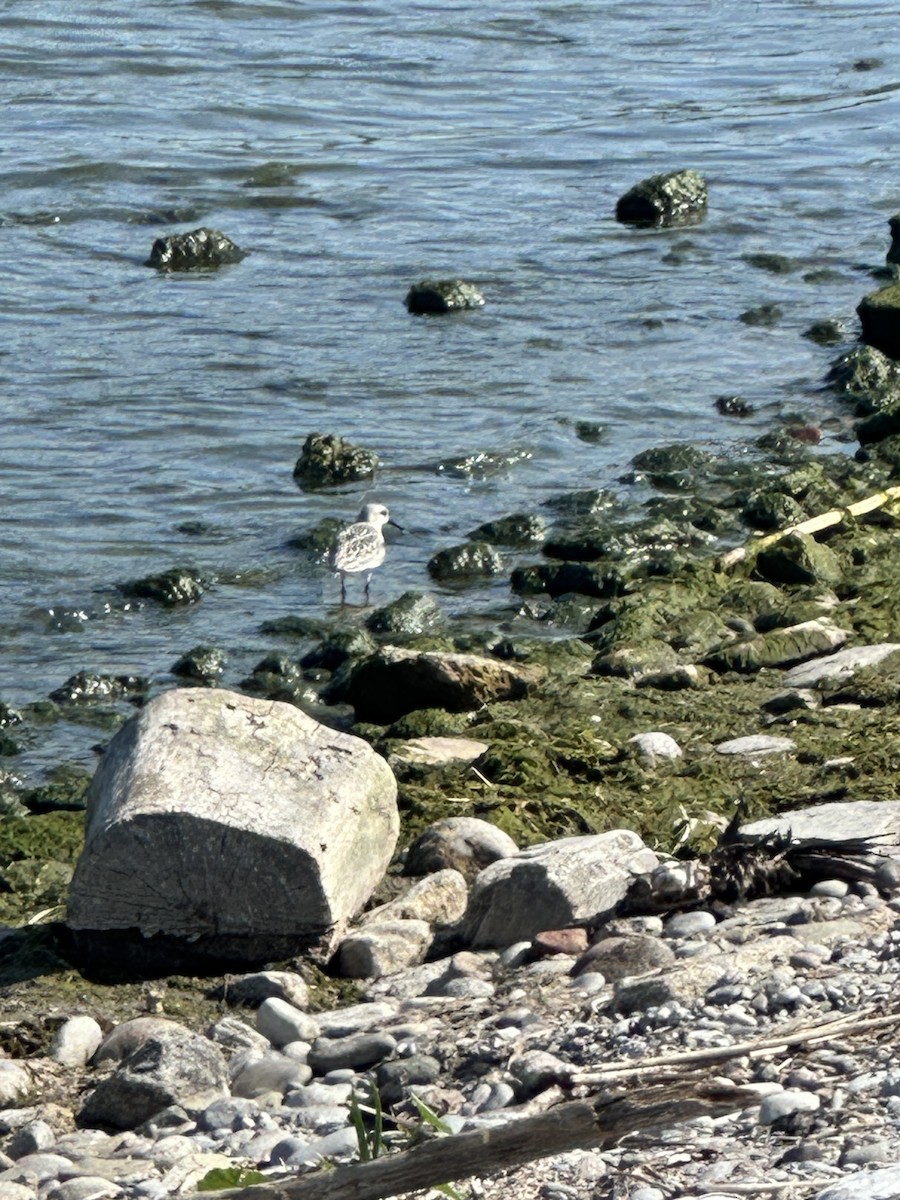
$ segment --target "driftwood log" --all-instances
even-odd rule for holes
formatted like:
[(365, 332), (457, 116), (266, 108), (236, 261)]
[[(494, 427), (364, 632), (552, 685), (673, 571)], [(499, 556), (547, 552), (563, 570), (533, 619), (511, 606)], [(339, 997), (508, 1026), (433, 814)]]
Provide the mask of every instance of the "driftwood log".
[(842, 508), (835, 509), (795, 524), (771, 534), (757, 538), (746, 545), (734, 548), (721, 556), (718, 561), (721, 569), (727, 569), (742, 561), (750, 554), (754, 554), (793, 533), (803, 533), (814, 534), (875, 511), (894, 500), (900, 500), (900, 486), (893, 486)]
[(224, 1200), (240, 1197), (244, 1200), (383, 1200), (404, 1193), (420, 1191), (460, 1180), (487, 1176), (576, 1149), (608, 1149), (630, 1135), (665, 1129), (703, 1116), (723, 1116), (760, 1103), (758, 1092), (710, 1079), (710, 1070), (733, 1059), (783, 1055), (837, 1039), (865, 1036), (868, 1041), (900, 1024), (900, 1012), (884, 1014), (870, 1008), (849, 1016), (839, 1016), (807, 1024), (798, 1022), (765, 1037), (735, 1045), (608, 1064), (570, 1076), (569, 1086), (598, 1088), (580, 1099), (565, 1099), (565, 1093), (555, 1086), (531, 1101), (530, 1112), (547, 1104), (554, 1106), (499, 1127), (428, 1140), (408, 1150), (366, 1162), (273, 1179), (270, 1183), (216, 1192)]
[(577, 1149), (606, 1149), (632, 1133), (660, 1129), (705, 1115), (721, 1116), (759, 1102), (759, 1095), (739, 1088), (691, 1082), (657, 1087), (643, 1085), (639, 1097), (621, 1092), (601, 1093), (579, 1100), (565, 1101), (549, 1111), (512, 1121), (501, 1127), (431, 1139), (409, 1150), (369, 1161), (237, 1189), (216, 1192), (217, 1197), (239, 1197), (243, 1200), (384, 1200), (402, 1193), (419, 1191), (466, 1178), (484, 1176), (523, 1165), (540, 1158)]

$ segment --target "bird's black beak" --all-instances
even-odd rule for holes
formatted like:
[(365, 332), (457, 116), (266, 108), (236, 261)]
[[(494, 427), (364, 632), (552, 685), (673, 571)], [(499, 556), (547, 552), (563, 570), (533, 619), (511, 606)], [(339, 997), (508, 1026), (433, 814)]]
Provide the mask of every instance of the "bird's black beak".
[(391, 526), (402, 532), (404, 527), (402, 526), (392, 519), (390, 519), (385, 523)]

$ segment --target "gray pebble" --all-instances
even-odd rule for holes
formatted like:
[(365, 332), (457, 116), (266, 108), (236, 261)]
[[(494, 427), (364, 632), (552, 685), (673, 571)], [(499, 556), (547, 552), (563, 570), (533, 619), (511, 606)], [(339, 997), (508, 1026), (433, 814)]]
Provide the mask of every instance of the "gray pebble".
[(396, 1039), (389, 1034), (377, 1032), (352, 1035), (342, 1038), (331, 1039), (322, 1037), (317, 1039), (311, 1048), (308, 1058), (309, 1065), (316, 1074), (324, 1075), (337, 1069), (348, 1068), (362, 1070), (375, 1065), (390, 1056), (396, 1048)]
[(677, 914), (664, 923), (663, 936), (673, 938), (686, 938), (710, 932), (716, 925), (716, 918), (712, 913), (705, 910), (695, 911)]

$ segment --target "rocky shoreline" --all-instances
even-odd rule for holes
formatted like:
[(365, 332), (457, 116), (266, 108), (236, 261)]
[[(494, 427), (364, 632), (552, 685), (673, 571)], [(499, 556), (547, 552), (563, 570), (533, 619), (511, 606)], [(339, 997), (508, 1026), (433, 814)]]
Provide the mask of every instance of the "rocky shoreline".
[[(369, 743), (394, 773), (401, 826), (397, 855), (369, 904), (328, 963), (295, 958), (263, 972), (162, 970), (145, 979), (123, 960), (79, 959), (63, 915), (83, 834), (87, 771), (66, 769), (38, 787), (6, 776), (0, 829), (0, 1200), (80, 1200), (192, 1193), (212, 1170), (260, 1171), (265, 1179), (359, 1156), (367, 1137), (354, 1123), (355, 1108), (383, 1105), (393, 1150), (433, 1131), (411, 1094), (451, 1133), (505, 1123), (608, 1081), (631, 1089), (655, 1058), (747, 1044), (711, 1071), (721, 1084), (753, 1089), (759, 1102), (599, 1152), (581, 1149), (469, 1185), (474, 1195), (648, 1199), (769, 1194), (837, 1200), (900, 1195), (900, 1067), (893, 1045), (900, 834), (887, 827), (869, 872), (803, 868), (728, 896), (689, 882), (737, 813), (744, 822), (805, 808), (867, 815), (852, 837), (873, 833), (871, 804), (891, 816), (900, 744), (900, 574), (897, 556), (900, 371), (893, 360), (865, 345), (839, 357), (832, 376), (861, 445), (855, 456), (818, 454), (802, 423), (767, 436), (765, 471), (685, 445), (657, 448), (635, 458), (631, 471), (658, 493), (637, 517), (601, 491), (562, 496), (547, 514), (509, 514), (431, 560), (431, 576), (458, 584), (508, 568), (515, 604), (505, 612), (456, 621), (429, 594), (414, 593), (335, 625), (288, 618), (269, 631), (285, 641), (241, 683), (246, 696), (287, 704)], [(662, 910), (624, 890), (599, 913), (587, 887), (566, 896), (570, 913), (525, 892), (493, 909), (490, 937), (474, 932), (472, 913), (492, 867), (469, 848), (425, 854), (416, 838), (459, 816), (481, 820), (506, 842), (496, 862), (531, 862), (541, 843), (571, 857), (573, 844), (618, 829), (664, 863), (628, 868), (651, 881), (661, 868), (682, 879)], [(151, 697), (147, 680), (83, 673), (20, 713), (0, 705), (5, 755), (58, 719), (86, 722), (106, 736)], [(177, 570), (132, 586), (141, 602), (193, 604), (205, 582)], [(180, 657), (179, 679), (218, 692), (223, 659), (216, 647), (195, 647)], [(836, 1017), (824, 1041), (810, 1035), (787, 1050), (752, 1044)], [(298, 551), (315, 561), (332, 530), (311, 530)], [(836, 840), (815, 814), (805, 839)], [(667, 1079), (674, 1061), (651, 1068)], [(659, 901), (659, 879), (643, 899)]]

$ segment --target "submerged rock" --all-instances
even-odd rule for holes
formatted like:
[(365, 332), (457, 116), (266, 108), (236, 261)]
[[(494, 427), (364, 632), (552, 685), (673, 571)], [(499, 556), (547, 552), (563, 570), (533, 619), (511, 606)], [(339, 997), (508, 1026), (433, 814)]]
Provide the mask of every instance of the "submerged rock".
[(197, 572), (190, 568), (174, 568), (158, 574), (148, 576), (119, 585), (119, 590), (126, 598), (151, 600), (166, 607), (174, 607), (196, 603), (201, 599), (208, 587), (208, 583)]
[(378, 457), (374, 452), (351, 444), (338, 435), (311, 433), (307, 437), (293, 472), (294, 479), (303, 490), (312, 490), (372, 478), (379, 463)]
[(116, 676), (99, 674), (81, 671), (70, 677), (61, 687), (54, 690), (50, 695), (50, 699), (59, 704), (90, 702), (108, 702), (137, 698), (147, 692), (148, 680), (142, 677), (123, 675)]
[(503, 568), (502, 558), (493, 546), (486, 542), (467, 542), (441, 551), (434, 555), (427, 564), (428, 572), (434, 579), (445, 582), (458, 582), (480, 577), (499, 575)]
[(246, 255), (234, 242), (219, 231), (202, 227), (189, 232), (171, 235), (157, 239), (153, 245), (146, 266), (169, 271), (182, 271), (198, 269), (214, 269), (221, 266), (241, 261)]
[(617, 201), (616, 218), (620, 222), (645, 226), (672, 226), (698, 223), (705, 216), (708, 200), (708, 189), (705, 179), (695, 170), (683, 170), (654, 175), (645, 179), (633, 187)]
[(485, 300), (480, 291), (471, 284), (459, 279), (421, 281), (410, 288), (405, 300), (408, 311), (414, 314), (440, 314), (453, 312), (484, 306)]

